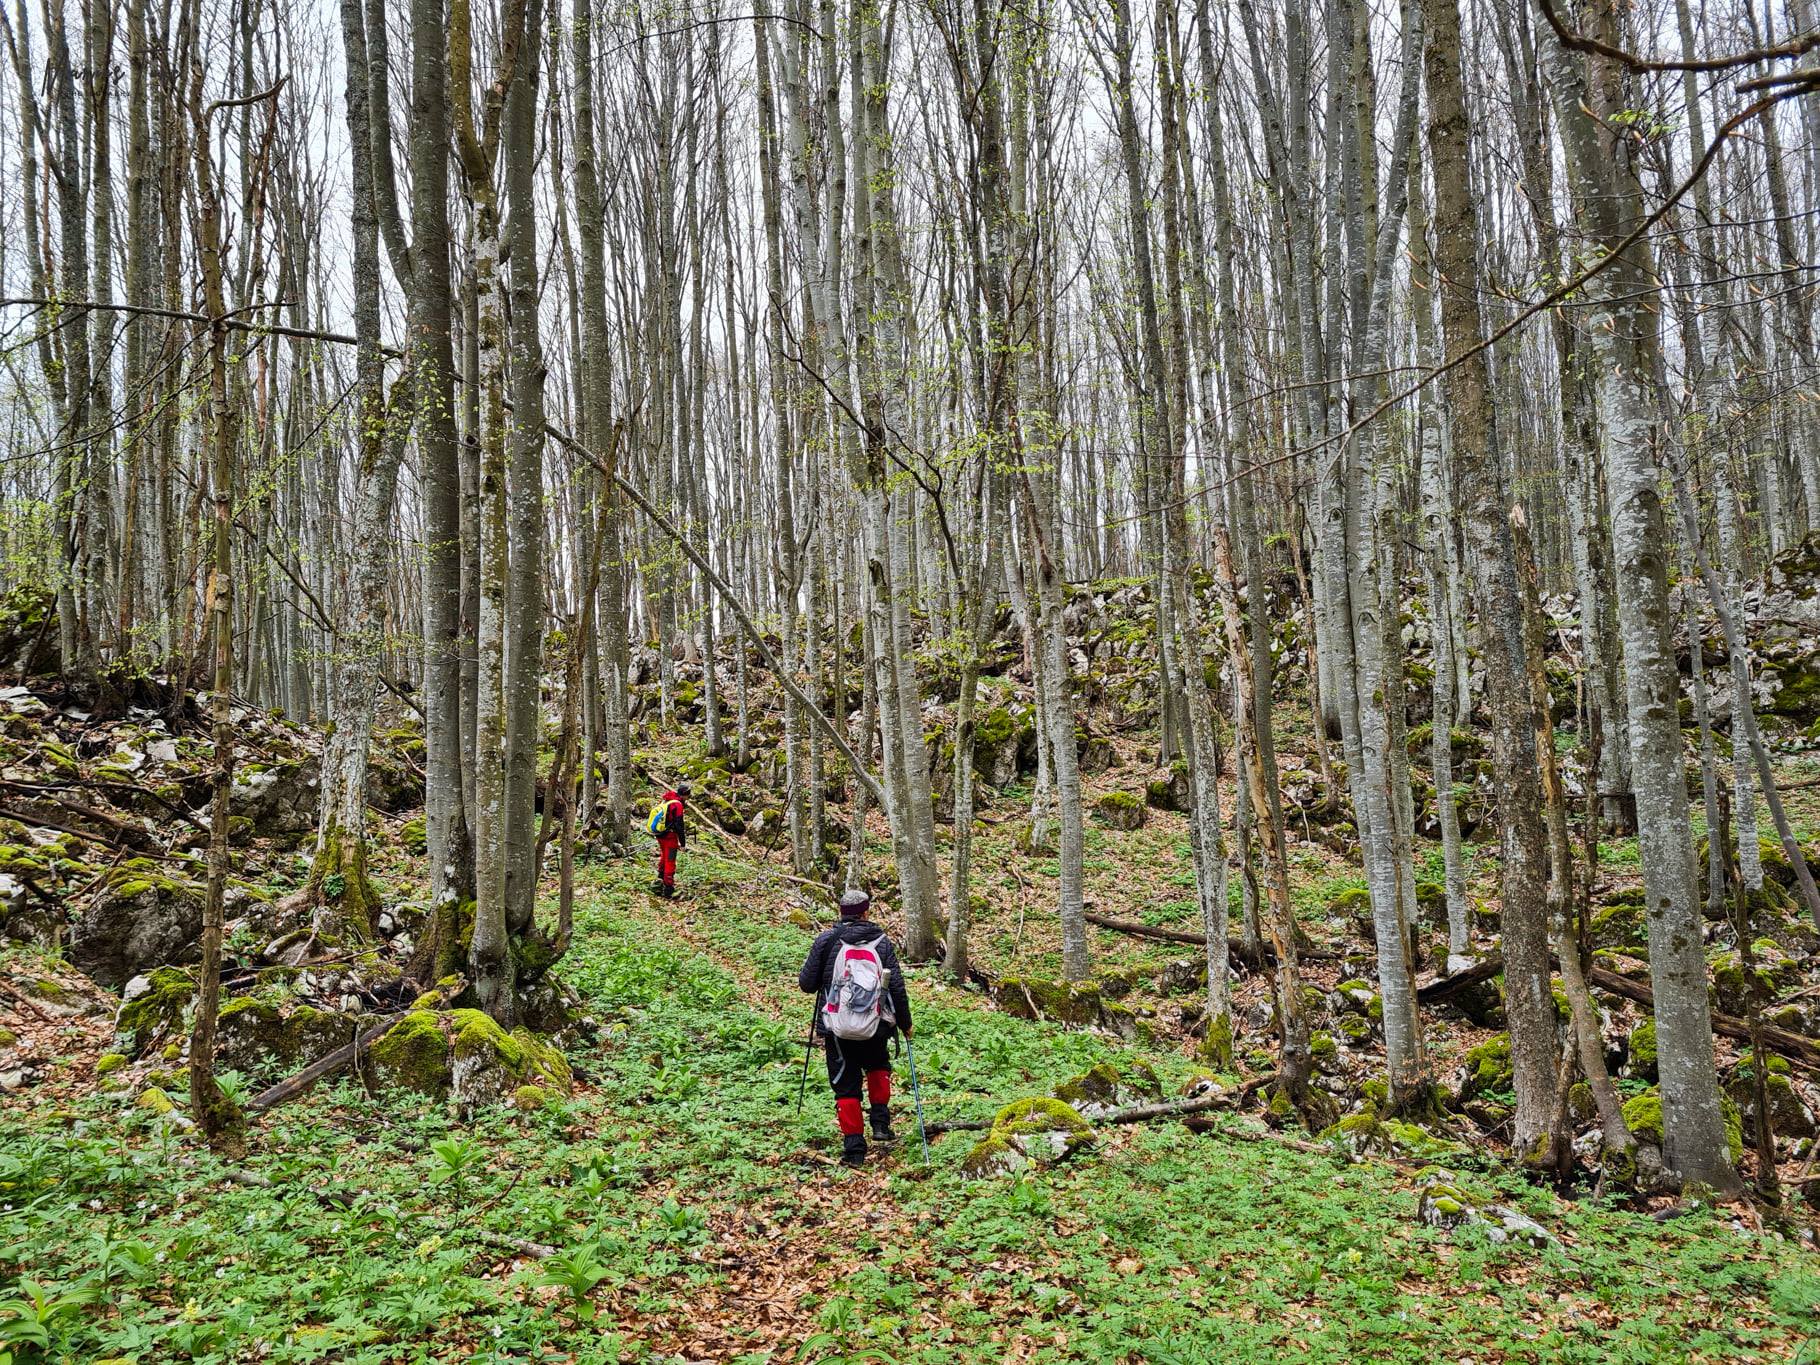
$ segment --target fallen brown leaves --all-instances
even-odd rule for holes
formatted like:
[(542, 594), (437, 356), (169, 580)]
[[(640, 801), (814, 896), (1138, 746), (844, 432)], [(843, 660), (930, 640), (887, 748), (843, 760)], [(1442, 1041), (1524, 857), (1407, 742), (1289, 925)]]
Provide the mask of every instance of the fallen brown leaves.
[(742, 1353), (790, 1350), (819, 1329), (815, 1309), (838, 1289), (839, 1279), (850, 1270), (851, 1249), (874, 1240), (888, 1242), (908, 1236), (904, 1216), (889, 1193), (887, 1172), (876, 1167), (852, 1174), (818, 1167), (795, 1191), (748, 1208), (715, 1213), (710, 1224), (714, 1237), (701, 1259), (721, 1272), (716, 1279), (691, 1289), (687, 1311), (650, 1312), (641, 1306), (647, 1286), (633, 1282), (602, 1298), (601, 1318), (658, 1353), (690, 1360), (725, 1360)]

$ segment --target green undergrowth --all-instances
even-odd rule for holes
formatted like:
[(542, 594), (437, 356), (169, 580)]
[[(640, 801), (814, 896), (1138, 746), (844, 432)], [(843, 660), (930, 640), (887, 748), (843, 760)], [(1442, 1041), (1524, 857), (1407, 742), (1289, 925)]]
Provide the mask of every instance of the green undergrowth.
[[(832, 1164), (833, 1124), (819, 1057), (812, 1059), (806, 1104), (796, 1112), (809, 1003), (793, 980), (811, 934), (771, 878), (699, 848), (684, 865), (685, 901), (657, 903), (641, 893), (642, 861), (587, 866), (577, 901), (575, 945), (562, 967), (600, 1026), (597, 1042), (571, 1051), (579, 1093), (459, 1122), (433, 1101), (371, 1100), (351, 1081), (290, 1104), (262, 1122), (236, 1175), (166, 1121), (107, 1091), (8, 1112), (0, 1129), (0, 1334), (31, 1314), (47, 1342), (19, 1361), (576, 1361), (908, 1362), (1099, 1361), (1542, 1359), (1606, 1361), (1785, 1359), (1799, 1351), (1820, 1301), (1814, 1258), (1778, 1238), (1755, 1239), (1704, 1213), (1662, 1224), (1592, 1204), (1565, 1205), (1513, 1178), (1475, 1175), (1461, 1182), (1473, 1196), (1520, 1205), (1563, 1239), (1549, 1252), (1493, 1246), (1472, 1228), (1441, 1234), (1417, 1222), (1412, 1182), (1393, 1168), (1290, 1150), (1231, 1118), (1206, 1135), (1163, 1124), (1105, 1131), (1093, 1154), (1013, 1180), (965, 1181), (966, 1133), (933, 1143), (933, 1171), (919, 1171), (906, 1067), (898, 1063), (900, 1147), (883, 1165), (852, 1175)], [(1011, 1018), (916, 968), (917, 1058), (929, 1118), (985, 1118), (1101, 1062), (1153, 1061), (1168, 1094), (1188, 1079), (1188, 1059)], [(777, 1324), (735, 1287), (773, 1263), (796, 1312)], [(673, 1326), (712, 1314), (739, 1344), (711, 1356), (678, 1350)], [(831, 1209), (871, 1200), (867, 1221), (830, 1228)], [(521, 1255), (526, 1241), (556, 1249), (543, 1260)]]

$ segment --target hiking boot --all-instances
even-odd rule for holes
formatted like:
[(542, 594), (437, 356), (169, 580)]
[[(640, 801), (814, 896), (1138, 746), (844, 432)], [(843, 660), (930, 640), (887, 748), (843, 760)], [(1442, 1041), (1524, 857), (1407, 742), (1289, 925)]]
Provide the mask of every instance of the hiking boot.
[(850, 1134), (843, 1137), (842, 1163), (852, 1167), (858, 1167), (864, 1164), (867, 1153), (867, 1143), (863, 1134)]
[(873, 1104), (870, 1109), (870, 1123), (872, 1140), (882, 1144), (889, 1144), (896, 1142), (896, 1136), (891, 1127), (891, 1117), (888, 1105), (882, 1104)]

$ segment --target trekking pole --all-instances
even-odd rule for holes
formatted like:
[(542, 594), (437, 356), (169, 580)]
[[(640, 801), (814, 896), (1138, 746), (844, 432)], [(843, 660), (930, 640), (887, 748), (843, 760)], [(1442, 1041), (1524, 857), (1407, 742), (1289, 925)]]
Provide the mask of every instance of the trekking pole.
[(929, 1165), (929, 1153), (920, 1094), (920, 1086), (915, 1065), (913, 1041), (906, 1033), (903, 1037), (912, 1083), (913, 1098), (917, 1121), (924, 1166)]
[(799, 1086), (798, 1102), (796, 1112), (800, 1116), (806, 1091), (806, 1083), (814, 1041), (816, 1025), (819, 1019), (821, 997), (818, 991), (812, 1006), (812, 1013), (809, 1030), (805, 1046), (805, 1056)]

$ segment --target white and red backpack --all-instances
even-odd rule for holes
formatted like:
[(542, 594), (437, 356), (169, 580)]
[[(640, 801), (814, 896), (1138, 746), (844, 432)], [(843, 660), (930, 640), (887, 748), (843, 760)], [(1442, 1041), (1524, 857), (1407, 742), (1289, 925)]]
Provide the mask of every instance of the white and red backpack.
[(881, 1022), (895, 1022), (888, 991), (888, 972), (883, 960), (884, 934), (869, 941), (856, 943), (841, 943), (837, 948), (830, 981), (822, 1009), (822, 1026), (825, 1032), (842, 1039), (859, 1040), (873, 1038)]

